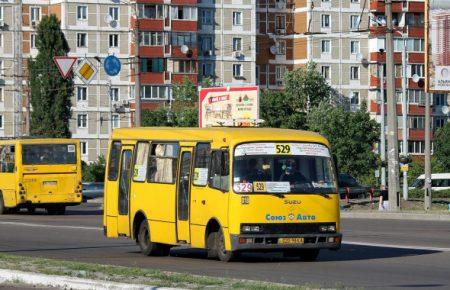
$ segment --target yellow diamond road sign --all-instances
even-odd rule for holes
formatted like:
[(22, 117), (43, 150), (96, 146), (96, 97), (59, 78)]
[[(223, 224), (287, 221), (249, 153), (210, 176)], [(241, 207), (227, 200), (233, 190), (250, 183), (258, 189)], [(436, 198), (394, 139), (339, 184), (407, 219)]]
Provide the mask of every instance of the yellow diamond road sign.
[(85, 84), (89, 84), (96, 75), (98, 70), (89, 60), (85, 58), (78, 65), (75, 71), (77, 75)]

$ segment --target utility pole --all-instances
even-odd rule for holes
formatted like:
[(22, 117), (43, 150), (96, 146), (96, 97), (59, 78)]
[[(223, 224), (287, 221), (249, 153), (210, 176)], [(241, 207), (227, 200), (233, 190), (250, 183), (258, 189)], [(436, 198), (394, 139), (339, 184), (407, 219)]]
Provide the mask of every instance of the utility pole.
[(136, 0), (135, 13), (135, 20), (136, 18), (134, 31), (135, 51), (134, 64), (135, 86), (135, 114), (134, 119), (135, 123), (135, 127), (141, 127), (141, 104), (140, 81), (140, 70), (139, 47), (140, 45), (139, 40), (139, 15), (138, 4)]
[[(407, 136), (408, 130), (407, 117), (408, 109), (407, 105), (408, 101), (407, 90), (407, 46), (406, 39), (404, 36), (403, 39), (402, 64), (403, 67), (402, 77), (402, 120), (403, 124), (402, 133), (402, 150), (404, 155), (408, 155), (408, 134)], [(403, 199), (408, 201), (408, 184), (407, 173), (408, 173), (405, 169), (403, 172)]]
[(380, 95), (381, 101), (380, 99), (381, 107), (380, 105), (381, 122), (380, 120), (381, 126), (380, 146), (381, 164), (382, 162), (381, 169), (381, 185), (382, 185), (384, 189), (386, 185), (386, 170), (385, 166), (386, 156), (386, 149), (385, 124), (385, 107), (384, 80), (384, 68), (383, 64), (381, 64), (380, 69)]
[(425, 151), (425, 192), (424, 201), (425, 211), (430, 211), (432, 202), (431, 181), (431, 155), (430, 124), (430, 94), (425, 92)]
[(395, 83), (394, 60), (393, 37), (393, 27), (392, 4), (392, 0), (385, 0), (385, 9), (387, 26), (386, 37), (386, 60), (387, 82), (387, 111), (388, 133), (387, 137), (388, 141), (388, 187), (389, 209), (391, 211), (395, 211), (399, 209), (399, 202), (398, 198), (399, 188), (399, 164), (398, 160), (399, 156), (398, 145), (398, 136), (397, 113), (396, 106)]
[(23, 67), (22, 60), (23, 62), (22, 35), (21, 33), (22, 29), (22, 0), (16, 0), (14, 7), (14, 61), (14, 91), (13, 95), (14, 99), (14, 137), (21, 137), (23, 134), (23, 121), (22, 98), (23, 86), (22, 82), (23, 74)]

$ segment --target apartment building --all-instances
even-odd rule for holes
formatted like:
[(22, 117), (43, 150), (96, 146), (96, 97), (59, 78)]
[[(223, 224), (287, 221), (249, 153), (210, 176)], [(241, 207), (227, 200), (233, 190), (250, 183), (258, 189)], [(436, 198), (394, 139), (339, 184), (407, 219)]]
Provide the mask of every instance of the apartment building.
[(359, 0), (277, 0), (273, 1), (265, 0), (258, 0), (257, 7), (257, 28), (258, 32), (257, 53), (257, 81), (261, 87), (273, 89), (282, 89), (284, 72), (303, 66), (310, 61), (316, 62), (317, 67), (333, 88), (343, 97), (347, 97), (354, 108), (358, 108), (362, 100), (366, 100), (369, 82), (368, 75), (368, 6), (368, 2)]
[[(425, 135), (425, 99), (426, 95), (424, 89), (425, 65), (425, 36), (424, 25), (425, 21), (424, 8), (424, 1), (404, 1), (393, 3), (394, 41), (395, 82), (397, 102), (397, 110), (399, 133), (399, 141), (402, 145), (402, 130), (407, 127), (408, 152), (413, 155), (423, 155), (425, 147), (424, 139)], [(385, 46), (386, 21), (385, 16), (385, 7), (383, 2), (371, 0), (370, 5), (370, 33), (369, 37), (370, 71), (369, 111), (376, 120), (381, 122), (381, 102), (380, 67), (386, 65)], [(450, 120), (448, 114), (444, 114), (442, 108), (450, 104), (449, 96), (445, 94), (430, 94), (432, 109), (432, 133)], [(407, 85), (406, 89), (407, 107), (407, 126), (403, 124), (402, 115), (402, 80), (403, 76), (402, 51), (406, 45), (406, 71)], [(414, 74), (422, 79), (417, 83), (413, 81)]]
[[(3, 22), (5, 28), (0, 31), (1, 48), (3, 52), (0, 58), (0, 63), (4, 69), (0, 82), (0, 137), (9, 137), (14, 136), (16, 115), (21, 111), (23, 124), (21, 132), (26, 135), (28, 131), (29, 110), (28, 93), (26, 77), (27, 73), (27, 58), (36, 56), (38, 52), (36, 48), (36, 29), (43, 16), (49, 14), (56, 14), (61, 22), (61, 28), (65, 35), (71, 49), (69, 55), (80, 59), (87, 58), (98, 70), (96, 77), (88, 84), (83, 83), (79, 78), (74, 77), (75, 87), (74, 94), (71, 99), (72, 105), (72, 117), (70, 123), (70, 129), (73, 138), (81, 139), (82, 149), (82, 158), (86, 161), (95, 161), (99, 155), (106, 155), (107, 143), (111, 129), (121, 127), (127, 127), (131, 125), (129, 102), (131, 96), (129, 50), (131, 35), (129, 29), (129, 23), (131, 12), (130, 6), (118, 1), (101, 0), (97, 1), (59, 0), (23, 0), (21, 4), (21, 32), (23, 68), (23, 79), (24, 91), (22, 109), (14, 107), (13, 53), (14, 36), (13, 31), (14, 1), (6, 2), (1, 2), (0, 18)], [(122, 61), (122, 69), (119, 75), (114, 77), (107, 76), (102, 67), (102, 60), (112, 53)]]

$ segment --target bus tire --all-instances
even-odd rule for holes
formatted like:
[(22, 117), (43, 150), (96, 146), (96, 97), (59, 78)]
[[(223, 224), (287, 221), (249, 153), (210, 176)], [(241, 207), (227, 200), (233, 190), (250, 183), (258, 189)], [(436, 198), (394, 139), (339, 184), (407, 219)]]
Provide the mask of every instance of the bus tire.
[(227, 251), (225, 247), (225, 240), (224, 236), (223, 231), (221, 228), (217, 234), (216, 243), (216, 245), (217, 255), (220, 261), (224, 262), (228, 262), (232, 261), (237, 257), (237, 253), (232, 251)]
[(6, 209), (4, 205), (3, 195), (0, 191), (0, 215), (1, 215), (6, 213)]
[(147, 221), (143, 220), (140, 225), (139, 228), (137, 239), (137, 243), (138, 243), (142, 253), (145, 255), (150, 256), (159, 256), (168, 255), (170, 250), (170, 247), (163, 245), (151, 242), (151, 239), (149, 226)]
[(218, 233), (216, 232), (210, 232), (207, 238), (207, 257), (211, 259), (218, 259), (217, 247), (216, 246), (217, 237)]

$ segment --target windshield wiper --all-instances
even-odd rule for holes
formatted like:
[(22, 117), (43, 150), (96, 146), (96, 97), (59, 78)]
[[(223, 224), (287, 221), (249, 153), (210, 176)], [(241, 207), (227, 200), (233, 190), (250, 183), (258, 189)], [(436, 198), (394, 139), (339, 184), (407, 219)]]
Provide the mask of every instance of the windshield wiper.
[(273, 195), (280, 198), (285, 198), (285, 195), (282, 193), (271, 192), (268, 194)]

